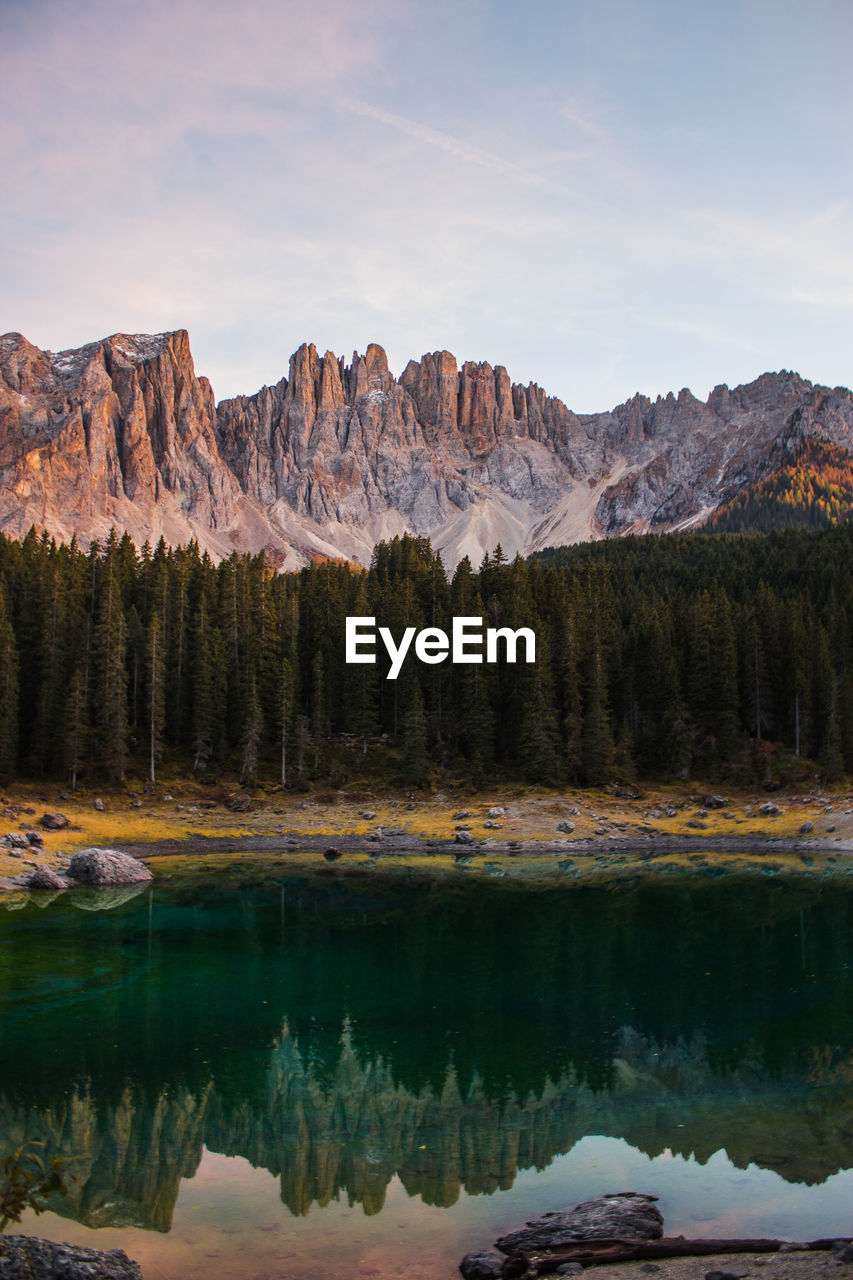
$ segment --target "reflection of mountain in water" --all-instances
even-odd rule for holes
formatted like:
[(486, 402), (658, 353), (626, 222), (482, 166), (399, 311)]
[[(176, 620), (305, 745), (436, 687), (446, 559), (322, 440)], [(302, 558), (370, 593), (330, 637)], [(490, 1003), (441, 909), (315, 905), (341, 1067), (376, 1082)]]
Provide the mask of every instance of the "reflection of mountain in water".
[(61, 1210), (92, 1224), (134, 1222), (167, 1230), (181, 1177), (193, 1175), (204, 1147), (245, 1158), (280, 1178), (283, 1200), (295, 1214), (342, 1194), (375, 1213), (394, 1174), (429, 1203), (450, 1204), (461, 1190), (484, 1193), (511, 1185), (520, 1167), (543, 1166), (589, 1133), (621, 1137), (652, 1155), (666, 1148), (703, 1159), (724, 1145), (736, 1165), (769, 1165), (788, 1179), (816, 1182), (853, 1162), (853, 1106), (849, 1103), (853, 1056), (853, 892), (846, 882), (780, 884), (766, 879), (647, 884), (630, 891), (569, 885), (541, 891), (496, 881), (432, 886), (298, 879), (277, 870), (265, 881), (237, 871), (231, 879), (154, 887), (110, 911), (80, 911), (61, 897), (40, 911), (1, 912), (0, 1154), (28, 1137), (46, 1142), (48, 1152), (84, 1157), (68, 1167), (79, 1179)]
[(64, 1173), (68, 1195), (51, 1197), (51, 1209), (91, 1226), (142, 1226), (168, 1232), (181, 1178), (194, 1176), (200, 1160), (209, 1090), (197, 1097), (184, 1088), (172, 1095), (165, 1089), (152, 1103), (128, 1090), (116, 1106), (99, 1104), (91, 1095), (74, 1095), (48, 1109), (18, 1110), (4, 1098), (0, 1102), (0, 1159), (26, 1141), (44, 1143), (43, 1159), (57, 1155), (65, 1161)]
[(622, 1034), (608, 1091), (596, 1091), (570, 1071), (535, 1094), (490, 1096), (476, 1075), (463, 1090), (451, 1064), (441, 1087), (406, 1088), (381, 1057), (361, 1058), (345, 1024), (335, 1061), (324, 1063), (302, 1049), (286, 1025), (272, 1050), (264, 1093), (256, 1102), (222, 1096), (214, 1083), (199, 1091), (162, 1089), (152, 1100), (130, 1088), (113, 1106), (84, 1093), (48, 1108), (19, 1109), (0, 1101), (0, 1156), (27, 1139), (45, 1142), (47, 1154), (68, 1158), (70, 1194), (52, 1208), (92, 1226), (138, 1225), (168, 1231), (181, 1179), (193, 1176), (204, 1148), (245, 1159), (280, 1178), (282, 1200), (295, 1215), (344, 1195), (371, 1214), (381, 1210), (390, 1179), (397, 1174), (408, 1192), (431, 1204), (452, 1205), (462, 1188), (474, 1195), (511, 1187), (520, 1168), (542, 1168), (590, 1132), (618, 1136), (652, 1155), (668, 1148), (703, 1161), (722, 1146), (739, 1168), (754, 1163), (775, 1169), (789, 1181), (819, 1182), (838, 1169), (853, 1164), (853, 1058), (833, 1062), (831, 1051), (814, 1052), (809, 1070), (774, 1079), (747, 1058), (729, 1075), (713, 1071), (701, 1039), (659, 1047), (627, 1028)]

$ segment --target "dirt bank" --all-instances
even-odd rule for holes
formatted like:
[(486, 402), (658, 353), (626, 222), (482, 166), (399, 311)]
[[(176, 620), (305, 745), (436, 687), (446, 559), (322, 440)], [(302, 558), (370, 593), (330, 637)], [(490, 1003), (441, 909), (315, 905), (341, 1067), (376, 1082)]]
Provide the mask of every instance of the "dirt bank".
[(748, 1277), (752, 1280), (846, 1280), (853, 1275), (853, 1264), (839, 1261), (837, 1255), (830, 1252), (796, 1252), (759, 1255), (746, 1254), (729, 1254), (690, 1258), (666, 1259), (654, 1264), (635, 1262), (592, 1267), (585, 1270), (584, 1275), (592, 1280), (692, 1280), (704, 1280), (710, 1273), (719, 1272), (728, 1277)]
[[(635, 796), (603, 791), (548, 791), (505, 788), (474, 795), (457, 791), (381, 795), (326, 791), (304, 796), (290, 792), (254, 793), (237, 802), (227, 789), (180, 783), (150, 791), (64, 794), (45, 788), (21, 788), (1, 798), (0, 833), (39, 831), (44, 844), (21, 851), (0, 843), (0, 888), (18, 889), (38, 865), (61, 867), (75, 849), (93, 844), (120, 848), (148, 859), (216, 860), (212, 855), (287, 857), (295, 863), (321, 861), (327, 848), (341, 851), (343, 864), (412, 861), (424, 866), (434, 861), (491, 874), (599, 875), (602, 871), (745, 870), (821, 874), (846, 871), (853, 848), (853, 800), (846, 790), (831, 793), (717, 793), (699, 783), (686, 788), (658, 788)], [(54, 831), (42, 828), (41, 816), (56, 811), (68, 817), (68, 826)]]

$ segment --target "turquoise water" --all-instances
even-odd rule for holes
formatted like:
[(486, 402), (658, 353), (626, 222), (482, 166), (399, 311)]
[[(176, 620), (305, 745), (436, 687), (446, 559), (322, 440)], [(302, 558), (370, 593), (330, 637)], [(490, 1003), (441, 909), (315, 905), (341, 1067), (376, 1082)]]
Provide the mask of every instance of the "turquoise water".
[(227, 1277), (371, 1275), (452, 1276), (461, 1255), (530, 1216), (603, 1191), (631, 1189), (658, 1193), (669, 1234), (812, 1236), (853, 1233), (853, 897), (842, 881), (817, 884), (743, 877), (609, 888), (576, 885), (530, 886), (500, 880), (443, 882), (249, 874), (204, 881), (174, 880), (128, 897), (82, 893), (0, 914), (0, 1155), (29, 1139), (66, 1159), (68, 1193), (26, 1229), (107, 1248), (119, 1244), (142, 1261), (148, 1278), (215, 1274)]

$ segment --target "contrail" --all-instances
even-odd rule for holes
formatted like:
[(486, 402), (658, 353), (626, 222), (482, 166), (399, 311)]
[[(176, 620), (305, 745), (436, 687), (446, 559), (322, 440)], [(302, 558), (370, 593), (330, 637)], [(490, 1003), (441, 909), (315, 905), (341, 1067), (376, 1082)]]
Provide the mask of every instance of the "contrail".
[(340, 98), (339, 105), (351, 113), (374, 119), (417, 140), (442, 150), (458, 158), (486, 169), (515, 179), (544, 191), (565, 196), (572, 194), (568, 189), (489, 152), (476, 148), (453, 136), (387, 111), (357, 99)]

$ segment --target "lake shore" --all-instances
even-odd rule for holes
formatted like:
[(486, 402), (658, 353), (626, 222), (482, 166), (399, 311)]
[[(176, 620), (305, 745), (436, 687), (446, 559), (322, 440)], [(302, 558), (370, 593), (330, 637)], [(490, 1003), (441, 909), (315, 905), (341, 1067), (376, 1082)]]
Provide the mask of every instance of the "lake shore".
[(587, 1268), (583, 1274), (608, 1280), (649, 1280), (652, 1273), (655, 1280), (704, 1280), (709, 1273), (717, 1272), (726, 1276), (751, 1277), (755, 1280), (826, 1280), (830, 1277), (844, 1280), (853, 1274), (853, 1264), (839, 1261), (839, 1254), (828, 1252), (789, 1252), (759, 1255), (748, 1253), (715, 1255), (666, 1259), (654, 1264), (655, 1272), (649, 1273), (649, 1264), (640, 1262), (616, 1263)]
[[(508, 900), (541, 922), (543, 907), (562, 898), (550, 886), (589, 882), (592, 901), (596, 884), (621, 890), (633, 881), (642, 889), (657, 877), (700, 887), (697, 899), (714, 898), (716, 875), (752, 876), (769, 902), (777, 902), (786, 876), (796, 903), (834, 899), (853, 866), (847, 795), (799, 797), (775, 794), (778, 815), (758, 815), (757, 807), (767, 796), (728, 796), (726, 811), (706, 810), (706, 831), (688, 828), (697, 808), (688, 796), (674, 792), (637, 799), (599, 794), (565, 793), (500, 795), (453, 800), (453, 805), (425, 796), (411, 810), (406, 795), (373, 801), (371, 819), (363, 818), (364, 802), (304, 797), (254, 797), (249, 812), (233, 813), (220, 801), (196, 796), (146, 797), (140, 810), (132, 797), (104, 796), (104, 811), (94, 810), (92, 795), (69, 802), (52, 795), (33, 806), (34, 796), (21, 798), (40, 812), (21, 816), (20, 824), (31, 823), (44, 810), (66, 812), (71, 826), (46, 835), (46, 858), (58, 864), (82, 844), (101, 843), (130, 850), (146, 859), (164, 890), (151, 896), (155, 911), (172, 896), (194, 910), (203, 885), (209, 901), (226, 902), (232, 888), (260, 886), (259, 900), (270, 898), (266, 891), (289, 876), (323, 877), (331, 901), (349, 884), (367, 904), (398, 882), (405, 911), (423, 897), (430, 881), (436, 881), (442, 903), (455, 901), (450, 885), (481, 877), (489, 901)], [(652, 1280), (703, 1280), (711, 1270), (763, 1280), (813, 1280), (852, 1269), (831, 1254), (753, 1256), (746, 1254), (660, 1260)], [(5, 894), (3, 907), (25, 906), (25, 931), (52, 895)], [(625, 1263), (606, 1267), (607, 1280), (649, 1280), (649, 1263)], [(656, 820), (648, 812), (650, 799), (659, 807), (666, 798), (677, 815)], [(630, 896), (598, 892), (597, 901), (611, 900), (619, 913)], [(469, 827), (474, 845), (455, 845), (455, 827)], [(808, 819), (818, 830), (806, 838), (790, 832)], [(82, 916), (78, 934), (86, 945), (94, 927)], [(732, 885), (728, 900), (739, 901), (747, 880)], [(86, 890), (65, 896), (68, 907), (82, 903)], [(555, 831), (564, 819), (576, 825), (573, 834)], [(503, 819), (487, 818), (502, 799)], [(620, 829), (621, 822), (664, 830)], [(484, 883), (487, 876), (507, 877), (491, 888)], [(450, 1280), (455, 1268), (432, 1272)], [(502, 821), (501, 828), (485, 828), (485, 821)], [(709, 893), (704, 896), (700, 883), (706, 876)], [(820, 931), (809, 932), (809, 947)], [(331, 848), (341, 855), (327, 861)], [(384, 828), (403, 827), (397, 835)], [(765, 885), (764, 876), (780, 877)]]
[[(853, 798), (846, 792), (713, 792), (703, 784), (633, 792), (629, 789), (547, 791), (508, 786), (473, 795), (460, 791), (377, 794), (321, 791), (306, 795), (285, 791), (242, 793), (187, 782), (149, 792), (65, 793), (30, 786), (13, 789), (1, 798), (7, 832), (39, 833), (44, 843), (22, 850), (0, 844), (0, 890), (18, 891), (38, 865), (61, 869), (76, 848), (112, 846), (156, 864), (155, 871), (210, 868), (238, 859), (282, 862), (299, 869), (317, 867), (338, 873), (383, 866), (431, 872), (447, 869), (517, 877), (605, 877), (672, 872), (846, 874), (853, 861)], [(46, 830), (41, 823), (44, 813), (60, 813), (69, 821), (61, 830)]]

